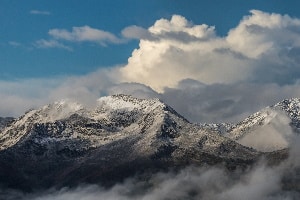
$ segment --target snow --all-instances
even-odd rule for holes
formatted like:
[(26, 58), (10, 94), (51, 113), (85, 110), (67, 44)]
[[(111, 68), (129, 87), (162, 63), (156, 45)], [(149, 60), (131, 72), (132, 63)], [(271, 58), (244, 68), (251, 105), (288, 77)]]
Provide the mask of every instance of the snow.
[[(218, 152), (223, 144), (234, 140), (246, 146), (253, 147), (251, 138), (264, 138), (260, 141), (268, 140), (268, 137), (277, 137), (278, 140), (272, 144), (270, 149), (277, 149), (286, 147), (288, 145), (289, 129), (281, 129), (287, 133), (286, 135), (274, 134), (274, 130), (278, 130), (277, 123), (289, 128), (289, 121), (282, 117), (282, 112), (287, 114), (294, 124), (300, 121), (300, 99), (285, 100), (273, 106), (268, 107), (250, 116), (236, 125), (230, 124), (191, 124), (158, 99), (139, 99), (126, 95), (113, 95), (99, 98), (95, 107), (87, 109), (83, 105), (71, 100), (66, 99), (46, 105), (39, 109), (29, 111), (3, 130), (0, 134), (0, 151), (33, 137), (33, 141), (42, 145), (65, 141), (84, 141), (86, 142), (77, 148), (93, 148), (110, 143), (113, 141), (118, 141), (128, 138), (138, 138), (133, 148), (136, 153), (153, 154), (160, 146), (167, 145), (183, 146), (188, 149), (193, 148), (202, 148), (202, 150), (210, 152)], [(34, 126), (44, 128), (46, 134), (42, 136), (35, 136), (36, 132), (32, 131)], [(268, 135), (262, 133), (273, 131), (273, 136), (270, 132)], [(182, 152), (175, 152), (174, 156), (181, 154)], [(231, 152), (230, 156), (238, 156)], [(165, 135), (161, 137), (162, 131)], [(162, 127), (166, 127), (165, 131)]]
[[(34, 141), (40, 141), (41, 144), (66, 139), (72, 139), (81, 138), (90, 141), (90, 146), (97, 146), (105, 144), (112, 141), (127, 137), (130, 133), (138, 131), (142, 126), (135, 123), (129, 124), (129, 127), (109, 127), (117, 123), (116, 119), (120, 118), (120, 121), (130, 119), (134, 122), (137, 122), (144, 115), (157, 109), (162, 114), (165, 106), (159, 99), (137, 99), (127, 95), (113, 95), (115, 96), (102, 97), (98, 99), (98, 103), (96, 107), (91, 109), (86, 109), (83, 105), (71, 100), (66, 99), (46, 105), (39, 109), (29, 111), (18, 119), (10, 126), (4, 129), (0, 136), (1, 143), (0, 144), (0, 150), (12, 146), (22, 139), (29, 137), (31, 133), (27, 132), (36, 124), (47, 124), (47, 132), (52, 134), (51, 137), (40, 138)], [(57, 135), (59, 131), (54, 127), (58, 126), (55, 122), (66, 119), (74, 114), (76, 114), (87, 118), (102, 126), (107, 128), (107, 130), (94, 130), (91, 128), (81, 128), (76, 131), (73, 131), (67, 128), (61, 133), (64, 137)], [(156, 120), (161, 121), (155, 123), (159, 124), (163, 119), (157, 113)], [(114, 132), (107, 133), (108, 130), (114, 130)], [(10, 134), (14, 131), (14, 135)]]

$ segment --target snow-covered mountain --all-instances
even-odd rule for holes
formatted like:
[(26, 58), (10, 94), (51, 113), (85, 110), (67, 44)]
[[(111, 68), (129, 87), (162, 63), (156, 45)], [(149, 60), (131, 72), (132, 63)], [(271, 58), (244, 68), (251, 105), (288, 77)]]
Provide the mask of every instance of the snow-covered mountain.
[[(243, 145), (251, 147), (261, 151), (271, 151), (283, 149), (289, 147), (289, 144), (295, 134), (299, 133), (300, 127), (300, 99), (296, 98), (284, 100), (272, 106), (267, 107), (251, 115), (244, 120), (240, 122), (235, 125), (218, 125), (227, 130), (223, 131), (224, 135), (238, 142)], [(209, 126), (213, 129), (212, 125)]]
[(133, 174), (154, 171), (161, 169), (176, 168), (190, 164), (201, 165), (214, 165), (223, 162), (230, 170), (238, 167), (244, 167), (256, 161), (262, 153), (250, 148), (246, 147), (218, 133), (189, 122), (170, 107), (157, 99), (138, 99), (124, 94), (99, 98), (96, 108), (89, 109), (78, 103), (68, 100), (59, 101), (36, 110), (29, 111), (5, 127), (0, 134), (0, 182), (6, 186), (20, 188), (27, 190), (38, 187), (62, 186), (76, 184), (83, 182), (100, 182), (104, 184), (109, 184)]

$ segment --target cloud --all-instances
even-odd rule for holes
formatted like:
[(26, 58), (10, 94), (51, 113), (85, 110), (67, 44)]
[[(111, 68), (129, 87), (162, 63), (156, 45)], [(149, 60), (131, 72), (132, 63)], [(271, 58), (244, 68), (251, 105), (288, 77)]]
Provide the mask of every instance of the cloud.
[(61, 43), (55, 40), (48, 40), (42, 39), (37, 41), (33, 44), (38, 48), (59, 48), (64, 49), (69, 51), (73, 51), (73, 49), (72, 48)]
[(256, 128), (250, 132), (246, 134), (238, 140), (239, 143), (245, 146), (251, 147), (260, 151), (266, 152), (270, 152), (287, 148), (290, 146), (289, 144), (294, 136), (294, 134), (290, 125), (291, 120), (285, 113), (278, 110), (275, 111), (270, 109), (265, 109), (266, 112), (270, 113), (270, 116), (266, 120), (264, 125)]
[(14, 41), (10, 41), (8, 44), (14, 47), (20, 47), (22, 44), (18, 42)]
[(193, 79), (208, 84), (213, 84), (217, 83), (226, 84), (232, 84), (246, 82), (276, 83), (282, 85), (295, 83), (298, 79), (300, 75), (300, 69), (298, 66), (300, 59), (299, 55), (300, 49), (300, 32), (298, 31), (300, 26), (300, 20), (292, 18), (286, 15), (274, 14), (267, 13), (260, 11), (252, 10), (250, 15), (244, 17), (236, 27), (229, 31), (227, 36), (223, 37), (216, 36), (215, 27), (206, 25), (195, 25), (188, 21), (183, 16), (174, 15), (170, 20), (164, 19), (157, 20), (147, 31), (137, 27), (130, 27), (124, 30), (124, 36), (135, 38), (141, 38), (139, 48), (134, 50), (125, 67), (121, 69), (123, 81), (142, 83), (148, 85), (161, 93), (166, 87), (176, 87), (177, 83), (185, 79)]
[(156, 97), (161, 99), (166, 103), (173, 107), (176, 111), (192, 122), (211, 123), (231, 122), (235, 123), (244, 119), (249, 115), (265, 107), (276, 103), (286, 98), (300, 97), (300, 87), (296, 84), (294, 85), (280, 86), (276, 84), (251, 84), (245, 83), (237, 85), (231, 84), (217, 84), (207, 85), (194, 80), (185, 80), (179, 83), (176, 88), (166, 88), (163, 93), (158, 93), (148, 86), (137, 83), (120, 83), (117, 79), (120, 66), (117, 66), (110, 70), (101, 70), (82, 76), (55, 77), (50, 79), (33, 79), (21, 80), (13, 82), (5, 81), (1, 81), (0, 94), (0, 116), (18, 116), (22, 114), (27, 110), (31, 108), (36, 108), (44, 104), (66, 98), (70, 98), (76, 100), (89, 106), (93, 106), (95, 100), (101, 96), (123, 93), (132, 95), (139, 98), (152, 98)]
[(48, 11), (36, 10), (31, 10), (29, 13), (33, 15), (50, 15), (52, 14)]
[(151, 33), (148, 30), (138, 26), (132, 25), (134, 26), (129, 26), (125, 28), (122, 30), (122, 34), (125, 38), (136, 39), (145, 39), (150, 40), (155, 39)]
[(148, 86), (142, 84), (136, 83), (120, 83), (111, 86), (107, 88), (107, 91), (108, 95), (121, 94), (126, 94), (131, 95), (137, 98), (146, 98), (144, 99), (151, 98), (158, 98), (162, 96), (156, 92), (151, 88)]
[(26, 111), (33, 108), (37, 108), (49, 103), (53, 103), (55, 101), (63, 99), (71, 99), (86, 105), (88, 107), (93, 106), (98, 98), (108, 94), (108, 89), (114, 86), (117, 82), (112, 75), (119, 72), (115, 68), (108, 69), (102, 69), (86, 75), (80, 76), (63, 76), (48, 78), (22, 79), (11, 81), (0, 81), (0, 116), (10, 116), (17, 117), (21, 115)]
[(267, 106), (272, 105), (287, 98), (300, 97), (300, 90), (298, 84), (281, 86), (273, 83), (251, 83), (229, 84), (204, 84), (198, 81), (192, 80), (183, 80), (174, 88), (166, 88), (161, 97), (163, 100), (188, 119), (194, 122), (211, 123), (231, 122), (235, 123), (246, 118), (249, 115), (254, 113)]
[(271, 14), (267, 13), (257, 10), (251, 10), (251, 16), (247, 16), (242, 20), (238, 26), (230, 31), (226, 39), (230, 46), (233, 50), (239, 52), (248, 57), (257, 59), (268, 54), (273, 56), (277, 55), (282, 52), (285, 52), (294, 48), (299, 48), (300, 44), (299, 34), (300, 20), (291, 18), (287, 15), (282, 15), (273, 13)]
[(56, 39), (63, 40), (65, 40), (75, 42), (93, 42), (98, 43), (102, 45), (106, 45), (106, 43), (121, 43), (122, 41), (112, 33), (98, 29), (93, 28), (89, 26), (84, 26), (80, 27), (73, 27), (71, 32), (65, 29), (52, 29), (48, 31), (49, 35)]
[(29, 199), (38, 200), (82, 199), (89, 200), (103, 199), (112, 200), (136, 200), (140, 199), (144, 200), (163, 199), (186, 199), (195, 200), (199, 199), (206, 200), (212, 199), (221, 200), (228, 199), (237, 200), (241, 199), (250, 200), (254, 199), (265, 200), (279, 200), (283, 199), (290, 200), (300, 198), (300, 193), (295, 189), (286, 190), (282, 188), (282, 183), (284, 176), (284, 172), (287, 170), (291, 172), (296, 170), (295, 166), (291, 168), (291, 163), (268, 168), (265, 164), (261, 163), (249, 170), (232, 173), (221, 167), (200, 167), (190, 166), (178, 172), (173, 172), (155, 173), (146, 180), (141, 180), (135, 177), (131, 177), (122, 183), (117, 184), (110, 188), (105, 189), (97, 185), (84, 185), (73, 189), (67, 188), (63, 188), (59, 190), (52, 190), (35, 193), (22, 194), (21, 192), (13, 191), (4, 191), (0, 194), (7, 199), (20, 199), (25, 200)]

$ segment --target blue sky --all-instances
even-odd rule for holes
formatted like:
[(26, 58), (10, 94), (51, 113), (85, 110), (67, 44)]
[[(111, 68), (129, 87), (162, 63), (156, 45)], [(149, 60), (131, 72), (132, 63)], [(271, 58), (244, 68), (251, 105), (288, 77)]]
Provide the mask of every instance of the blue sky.
[(139, 40), (130, 39), (120, 42), (106, 42), (102, 44), (91, 41), (76, 42), (72, 41), (57, 41), (64, 46), (42, 47), (37, 44), (38, 40), (49, 41), (53, 39), (48, 33), (50, 29), (63, 29), (71, 31), (73, 27), (81, 27), (86, 26), (108, 32), (121, 39), (123, 38), (121, 31), (126, 27), (133, 25), (148, 28), (157, 20), (163, 18), (170, 19), (173, 14), (181, 15), (195, 24), (207, 24), (216, 27), (217, 34), (221, 36), (226, 35), (229, 30), (237, 25), (244, 15), (248, 14), (250, 9), (258, 9), (267, 12), (274, 12), (284, 14), (288, 14), (293, 17), (300, 17), (299, 5), (299, 1), (293, 0), (287, 2), (282, 0), (273, 1), (267, 0), (263, 1), (259, 0), (244, 1), (234, 0), (223, 1), (211, 0), (191, 0), (187, 1), (179, 0), (151, 0), (147, 1), (133, 0), (66, 0), (54, 0), (50, 1), (30, 0), (23, 1), (11, 0), (0, 0), (0, 11), (0, 79), (5, 80), (34, 77), (45, 77), (72, 74), (85, 74), (104, 67), (110, 67), (119, 64), (125, 64), (134, 49), (138, 47)]

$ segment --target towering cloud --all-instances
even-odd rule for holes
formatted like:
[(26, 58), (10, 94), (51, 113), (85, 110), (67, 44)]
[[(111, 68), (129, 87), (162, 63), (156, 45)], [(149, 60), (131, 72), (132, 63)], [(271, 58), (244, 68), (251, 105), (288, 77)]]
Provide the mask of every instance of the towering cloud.
[(261, 12), (263, 11), (252, 10), (250, 15), (244, 17), (236, 27), (229, 31), (227, 37), (220, 37), (216, 35), (215, 28), (207, 25), (194, 25), (181, 16), (175, 15), (169, 20), (163, 19), (156, 21), (154, 25), (148, 28), (148, 35), (141, 28), (133, 27), (125, 31), (127, 37), (141, 37), (139, 48), (134, 50), (126, 66), (121, 70), (124, 81), (143, 83), (150, 86), (156, 90), (162, 92), (165, 87), (175, 87), (179, 81), (186, 79), (193, 79), (207, 84), (218, 83), (261, 82), (274, 82), (279, 84), (294, 83), (298, 78), (300, 71), (298, 64), (299, 58), (298, 54), (300, 47), (300, 34), (299, 30), (300, 24), (300, 19), (294, 19), (286, 15), (272, 14)]

